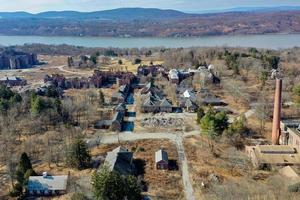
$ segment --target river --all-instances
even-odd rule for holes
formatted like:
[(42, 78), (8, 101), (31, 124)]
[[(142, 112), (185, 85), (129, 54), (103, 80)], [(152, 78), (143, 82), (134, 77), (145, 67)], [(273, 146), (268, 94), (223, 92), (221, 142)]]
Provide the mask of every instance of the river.
[(123, 38), (101, 37), (84, 37), (42, 36), (0, 36), (0, 45), (8, 46), (11, 45), (22, 45), (26, 43), (31, 44), (31, 43), (52, 44), (56, 45), (63, 44), (88, 47), (109, 47), (128, 48), (157, 47), (175, 48), (180, 47), (214, 47), (218, 46), (239, 47), (250, 47), (263, 48), (276, 49), (289, 48), (297, 46), (300, 47), (300, 34), (271, 34), (267, 35), (261, 35), (215, 36), (204, 37), (188, 38)]

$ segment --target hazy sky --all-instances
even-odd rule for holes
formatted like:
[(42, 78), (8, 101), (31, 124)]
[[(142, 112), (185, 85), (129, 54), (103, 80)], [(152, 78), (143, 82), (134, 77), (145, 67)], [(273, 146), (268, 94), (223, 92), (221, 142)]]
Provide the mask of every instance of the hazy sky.
[(0, 0), (0, 11), (22, 11), (37, 12), (51, 10), (67, 10), (90, 11), (101, 10), (124, 7), (137, 7), (154, 8), (171, 9), (175, 9), (183, 11), (192, 11), (213, 10), (220, 9), (237, 7), (254, 6), (270, 6), (289, 5), (300, 6), (300, 0)]

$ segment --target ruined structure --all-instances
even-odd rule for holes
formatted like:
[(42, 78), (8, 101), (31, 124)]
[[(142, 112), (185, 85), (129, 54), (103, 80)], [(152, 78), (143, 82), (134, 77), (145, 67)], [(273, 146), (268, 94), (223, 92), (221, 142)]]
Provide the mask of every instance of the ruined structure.
[(0, 85), (13, 86), (23, 86), (27, 84), (27, 81), (26, 80), (19, 77), (12, 76), (10, 77), (6, 77), (0, 78)]
[(74, 89), (89, 88), (93, 87), (97, 88), (100, 88), (104, 86), (116, 84), (121, 85), (129, 85), (133, 84), (136, 80), (136, 78), (134, 74), (130, 72), (109, 72), (105, 71), (95, 70), (92, 76), (87, 78), (88, 77), (65, 78), (63, 75), (59, 74), (54, 74), (51, 76), (47, 75), (43, 78), (45, 83), (50, 82), (56, 86), (65, 89), (76, 88)]
[(38, 64), (37, 55), (32, 53), (16, 52), (18, 51), (10, 50), (9, 50), (0, 51), (0, 70), (3, 69), (20, 69), (29, 68), (33, 66), (34, 65)]
[(68, 67), (73, 68), (90, 68), (97, 67), (96, 62), (98, 60), (95, 60), (93, 61), (90, 56), (80, 55), (82, 56), (77, 57), (73, 57), (71, 56), (67, 58), (68, 66)]

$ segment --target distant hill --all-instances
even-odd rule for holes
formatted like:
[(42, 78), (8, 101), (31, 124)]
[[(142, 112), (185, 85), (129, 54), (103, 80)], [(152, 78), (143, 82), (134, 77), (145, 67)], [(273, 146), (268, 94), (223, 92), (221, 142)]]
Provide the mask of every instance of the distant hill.
[(204, 14), (219, 13), (237, 12), (270, 12), (287, 11), (300, 11), (300, 6), (279, 6), (275, 7), (237, 7), (226, 9), (212, 10), (208, 10), (192, 11), (188, 13), (200, 14)]
[(15, 13), (4, 12), (0, 13), (0, 35), (29, 35), (52, 36), (94, 36), (117, 37), (192, 37), (205, 36), (228, 35), (263, 34), (286, 33), (284, 34), (300, 33), (300, 7), (278, 7), (274, 8), (240, 8), (232, 9), (219, 13), (189, 14), (174, 10), (147, 9), (145, 8), (123, 8), (111, 10), (92, 12), (62, 11), (52, 11), (35, 14), (23, 12), (13, 12)]
[(174, 10), (164, 10), (152, 8), (121, 8), (117, 9), (101, 11), (89, 12), (65, 11), (51, 11), (34, 14), (23, 12), (0, 12), (0, 17), (5, 19), (10, 18), (34, 18), (63, 19), (89, 19), (112, 20), (126, 21), (135, 20), (153, 20), (168, 19), (172, 19), (188, 17), (193, 16), (193, 14), (189, 14)]

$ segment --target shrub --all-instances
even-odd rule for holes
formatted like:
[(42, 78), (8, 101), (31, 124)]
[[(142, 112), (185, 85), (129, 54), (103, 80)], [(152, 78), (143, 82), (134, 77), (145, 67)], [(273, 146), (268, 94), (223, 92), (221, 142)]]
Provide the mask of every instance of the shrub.
[(88, 200), (88, 198), (82, 193), (75, 193), (71, 196), (71, 200)]
[(300, 192), (300, 182), (297, 183), (292, 185), (291, 184), (288, 188), (288, 191), (291, 192)]

